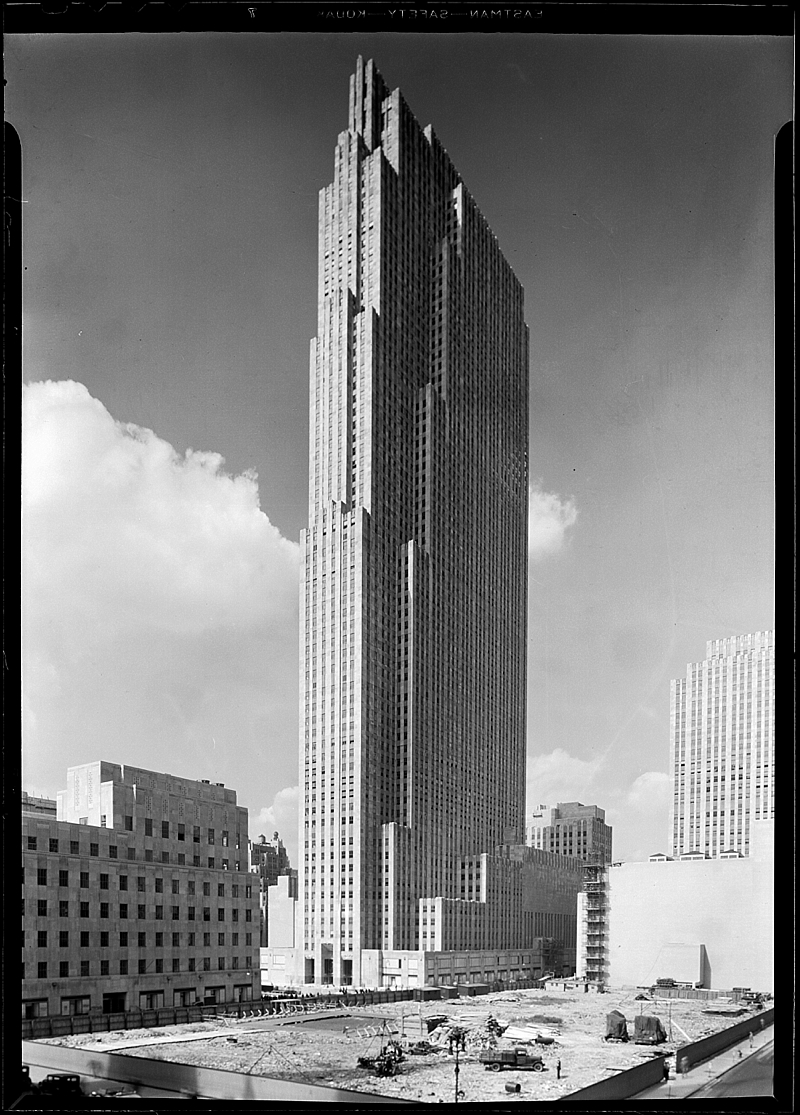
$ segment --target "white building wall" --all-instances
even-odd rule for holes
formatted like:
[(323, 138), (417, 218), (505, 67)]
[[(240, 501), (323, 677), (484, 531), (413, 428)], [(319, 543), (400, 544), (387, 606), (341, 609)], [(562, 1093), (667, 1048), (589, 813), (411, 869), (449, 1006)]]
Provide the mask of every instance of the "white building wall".
[(773, 822), (767, 821), (752, 824), (751, 856), (734, 859), (711, 859), (628, 863), (609, 868), (608, 954), (610, 962), (609, 987), (646, 986), (663, 977), (679, 978), (676, 972), (661, 970), (674, 962), (678, 946), (704, 946), (707, 958), (707, 982), (715, 989), (729, 989), (737, 986), (772, 992), (774, 988), (774, 881)]

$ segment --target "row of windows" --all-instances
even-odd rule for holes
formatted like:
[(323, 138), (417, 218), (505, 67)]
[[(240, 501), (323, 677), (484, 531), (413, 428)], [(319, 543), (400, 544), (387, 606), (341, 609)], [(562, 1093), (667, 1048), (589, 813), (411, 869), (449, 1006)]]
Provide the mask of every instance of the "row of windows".
[[(48, 869), (44, 867), (37, 867), (37, 885), (48, 885)], [(69, 869), (58, 869), (59, 886), (69, 886)], [(85, 888), (90, 886), (88, 871), (79, 871), (80, 887)], [(100, 873), (100, 889), (107, 889), (109, 876), (105, 873)], [(120, 890), (127, 890), (128, 875), (119, 875)], [(239, 897), (239, 884), (231, 884), (231, 897)], [(171, 879), (172, 893), (180, 893), (176, 886), (179, 880)], [(188, 883), (188, 893), (193, 895), (195, 882), (191, 879)], [(158, 884), (163, 882), (163, 878), (155, 878), (155, 890), (159, 891), (163, 888)], [(208, 858), (208, 869), (216, 869), (214, 858)], [(245, 885), (245, 896), (250, 898), (252, 889), (251, 885)], [(177, 858), (177, 866), (184, 866), (184, 858), (180, 853)], [(224, 896), (224, 884), (218, 884), (218, 896)], [(222, 859), (222, 870), (228, 871), (229, 867), (228, 860)], [(193, 867), (200, 867), (200, 857), (194, 857)], [(168, 853), (163, 853), (163, 863), (170, 863)], [(138, 889), (145, 890), (142, 884), (144, 877), (138, 877), (139, 882)], [(235, 862), (235, 871), (242, 873), (239, 861)], [(23, 863), (22, 872), (23, 883), (25, 880), (25, 866)], [(146, 852), (145, 861), (152, 859)], [(210, 894), (209, 890), (204, 890), (204, 894)], [(204, 888), (209, 885), (204, 883)]]
[[(49, 838), (47, 851), (58, 854), (61, 850), (60, 841), (56, 838)], [(177, 841), (185, 841), (187, 837), (187, 826), (179, 822), (176, 827)], [(161, 821), (160, 826), (160, 837), (166, 840), (170, 837), (170, 821)], [(153, 819), (144, 818), (144, 836), (153, 836)], [(69, 840), (69, 854), (80, 854), (80, 840)], [(221, 830), (220, 842), (223, 847), (230, 846), (230, 830)], [(206, 831), (207, 844), (216, 845), (216, 830), (209, 827)], [(38, 850), (38, 838), (34, 836), (27, 836), (27, 850)], [(193, 826), (191, 842), (201, 843), (201, 826)], [(99, 843), (91, 842), (89, 846), (89, 855), (99, 857)], [(126, 831), (133, 831), (134, 820), (132, 816), (125, 816), (124, 821)], [(118, 846), (111, 844), (109, 848), (109, 858), (117, 858)], [(242, 847), (241, 835), (236, 832), (235, 847)]]
[[(126, 931), (119, 931), (119, 948), (135, 947), (140, 948), (149, 948), (147, 932), (130, 933)], [(169, 938), (170, 945), (174, 948), (181, 947), (181, 933), (175, 932), (169, 934), (155, 932), (153, 948), (165, 948), (165, 937)], [(48, 948), (48, 930), (37, 930), (36, 935), (36, 948)], [(70, 948), (70, 932), (66, 930), (58, 930), (58, 948)], [(110, 933), (102, 930), (97, 936), (96, 947), (105, 948), (110, 947)], [(79, 935), (79, 947), (84, 948), (93, 947), (91, 943), (91, 935), (89, 931), (81, 931)], [(186, 943), (189, 947), (194, 946), (198, 935), (194, 932), (189, 932), (186, 936)], [(217, 947), (224, 947), (226, 940), (226, 933), (217, 933)], [(207, 932), (202, 934), (204, 947), (210, 947), (212, 934)], [(236, 947), (239, 943), (239, 933), (232, 933), (230, 944)], [(245, 936), (245, 944), (252, 945), (252, 933), (248, 932)], [(22, 946), (25, 947), (26, 935), (23, 929), (22, 934)], [(136, 937), (136, 945), (131, 944)]]
[[(99, 967), (94, 966), (90, 960), (83, 960), (78, 963), (78, 970), (68, 961), (58, 961), (58, 978), (68, 978), (72, 976), (89, 977), (95, 975), (110, 976), (110, 960), (99, 960)], [(203, 957), (201, 969), (197, 967), (196, 958), (189, 958), (183, 970), (180, 958), (172, 958), (169, 971), (176, 972), (184, 970), (191, 972), (199, 970), (212, 971), (212, 957)], [(252, 968), (252, 956), (248, 955), (243, 958), (239, 957), (231, 957), (229, 965), (225, 957), (217, 957), (217, 971), (248, 969)], [(159, 974), (165, 971), (163, 959), (157, 958), (151, 961), (142, 959), (137, 962), (136, 972), (141, 975), (154, 973)], [(45, 961), (36, 963), (36, 976), (26, 975), (25, 964), (22, 965), (22, 978), (48, 979), (55, 974), (55, 966)], [(121, 959), (118, 963), (118, 975), (132, 975), (128, 959)]]
[[(212, 921), (212, 910), (208, 907), (198, 908), (189, 905), (186, 909), (186, 920)], [(150, 916), (157, 920), (163, 920), (165, 907), (161, 905), (152, 906), (153, 913), (148, 916), (146, 904), (138, 904), (136, 917), (142, 921)], [(70, 900), (58, 900), (58, 917), (69, 917), (71, 904), (74, 912), (75, 903), (70, 904)], [(89, 901), (78, 901), (78, 917), (87, 918), (91, 917)], [(99, 917), (104, 920), (110, 917), (110, 902), (100, 902), (98, 907)], [(118, 918), (127, 919), (129, 915), (129, 907), (127, 903), (120, 903), (118, 909)], [(48, 909), (46, 901), (38, 901), (37, 906), (37, 916), (48, 916)], [(172, 920), (181, 920), (181, 909), (177, 904), (169, 907)], [(240, 909), (234, 908), (229, 911), (231, 921), (235, 923), (239, 921)], [(226, 921), (226, 908), (217, 908), (217, 921)], [(252, 909), (247, 907), (244, 911), (244, 922), (252, 922)], [(22, 913), (25, 914), (25, 900), (22, 899)]]
[[(163, 893), (165, 880), (161, 877), (152, 878), (136, 876), (136, 888), (138, 892), (146, 892), (148, 880), (153, 883), (155, 893)], [(68, 869), (59, 869), (58, 874), (58, 886), (65, 888), (70, 887), (70, 874)], [(79, 874), (79, 889), (88, 889), (90, 885), (90, 873), (82, 870)], [(108, 873), (99, 873), (99, 890), (108, 890), (110, 877)], [(47, 868), (39, 868), (37, 872), (37, 885), (47, 885)], [(118, 875), (119, 891), (128, 891), (129, 875)], [(172, 894), (180, 894), (180, 878), (169, 879)], [(211, 882), (202, 882), (202, 892), (204, 896), (211, 896), (212, 886)], [(224, 883), (217, 883), (216, 888), (217, 897), (226, 897), (226, 887)], [(196, 893), (196, 880), (187, 880), (187, 894), (192, 895)], [(240, 884), (231, 884), (230, 892), (231, 898), (239, 898)], [(252, 896), (252, 886), (248, 884), (244, 888), (244, 896), (248, 898)], [(46, 900), (39, 900), (39, 908), (45, 907), (45, 912), (40, 916), (46, 916)]]

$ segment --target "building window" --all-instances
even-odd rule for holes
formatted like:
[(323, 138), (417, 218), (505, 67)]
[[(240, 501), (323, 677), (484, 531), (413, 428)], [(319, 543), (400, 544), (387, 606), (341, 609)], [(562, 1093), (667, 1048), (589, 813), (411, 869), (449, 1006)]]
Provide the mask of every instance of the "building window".
[(210, 971), (211, 967), (210, 958), (206, 957), (203, 960), (203, 971)]
[(88, 960), (81, 960), (80, 963), (80, 974), (82, 977), (86, 977), (90, 976), (91, 972), (90, 961)]
[(116, 859), (118, 858), (118, 849), (117, 845), (109, 845), (109, 858)]
[(100, 934), (100, 947), (105, 948), (109, 946), (109, 931), (102, 931)]
[(121, 959), (119, 962), (119, 975), (128, 975), (128, 959)]
[(89, 918), (89, 901), (81, 901), (79, 905), (80, 905), (79, 914), (81, 918)]
[(178, 824), (177, 839), (180, 841), (185, 841), (185, 824)]
[(179, 906), (173, 905), (171, 908), (171, 915), (173, 920), (179, 920)]
[(37, 838), (29, 836), (27, 839), (27, 850), (32, 851), (37, 850)]
[(88, 889), (89, 885), (89, 875), (88, 871), (81, 871), (80, 873), (79, 884), (81, 889)]
[(145, 836), (152, 836), (153, 828), (152, 823), (152, 819), (146, 818), (144, 823), (145, 825)]
[(203, 882), (203, 892), (204, 896), (210, 896), (210, 882)]
[(100, 902), (100, 919), (107, 919), (109, 916), (109, 902)]
[(105, 873), (101, 873), (100, 877), (99, 888), (107, 890), (109, 887), (109, 876)]
[(140, 893), (145, 891), (145, 877), (141, 877), (137, 877), (137, 889)]
[(59, 870), (59, 887), (69, 887), (69, 874), (68, 870)]
[(155, 961), (155, 971), (157, 974), (163, 972), (163, 959), (157, 958)]
[(147, 965), (147, 961), (144, 959), (140, 959), (138, 962), (138, 970), (139, 974), (146, 974)]
[(128, 875), (119, 875), (119, 887), (120, 891), (128, 891)]
[(37, 871), (37, 885), (42, 886), (47, 886), (47, 868), (38, 868)]
[(143, 920), (146, 918), (146, 906), (143, 904), (139, 904), (137, 907), (137, 915), (138, 919)]
[(121, 903), (119, 907), (119, 915), (120, 919), (128, 919), (128, 903)]
[(42, 948), (47, 948), (47, 930), (40, 930), (37, 934), (37, 947)]
[(99, 856), (99, 845), (96, 843), (90, 843), (90, 856), (97, 857)]
[(204, 907), (203, 910), (203, 921), (211, 921), (211, 916), (210, 918), (211, 913), (210, 908)]
[(188, 971), (193, 972), (195, 971), (195, 958), (189, 958), (188, 963)]
[(37, 978), (42, 979), (47, 979), (47, 962), (38, 962), (37, 967)]
[(218, 908), (218, 921), (224, 921), (225, 919), (225, 912), (224, 908)]
[(80, 948), (88, 948), (90, 944), (90, 935), (88, 931), (80, 931)]
[(69, 961), (60, 961), (59, 964), (59, 978), (69, 978)]
[(188, 906), (187, 916), (188, 920), (195, 920), (195, 906)]
[(137, 947), (142, 948), (146, 948), (146, 932), (138, 932), (137, 937)]
[(100, 976), (109, 975), (109, 960), (100, 960)]
[(155, 880), (155, 893), (163, 893), (163, 879), (158, 876)]
[(75, 840), (70, 840), (70, 853), (75, 855), (79, 854), (79, 841)]
[(42, 917), (47, 917), (47, 900), (37, 900), (37, 916)]
[(121, 948), (128, 948), (128, 931), (122, 931), (119, 935), (119, 944)]
[(69, 931), (61, 930), (59, 933), (59, 947), (64, 948), (69, 947)]
[(59, 843), (58, 839), (50, 838), (49, 841), (49, 851), (52, 853), (58, 853), (59, 849)]
[(162, 821), (161, 826), (161, 836), (165, 839), (169, 838), (170, 826), (168, 821)]
[(124, 827), (126, 831), (133, 831), (133, 816), (129, 815), (125, 815), (124, 820)]
[(163, 906), (157, 905), (155, 908), (155, 920), (163, 920)]

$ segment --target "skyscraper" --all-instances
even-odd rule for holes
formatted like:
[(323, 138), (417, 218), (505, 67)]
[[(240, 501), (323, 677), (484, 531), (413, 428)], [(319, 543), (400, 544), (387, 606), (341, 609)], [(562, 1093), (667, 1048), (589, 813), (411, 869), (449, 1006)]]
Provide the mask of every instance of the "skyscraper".
[(349, 123), (336, 144), (333, 182), (319, 194), (318, 335), (311, 341), (309, 526), (302, 536), (300, 707), (301, 736), (300, 901), (298, 936), (308, 982), (360, 983), (363, 950), (423, 948), (422, 912), (436, 895), (448, 903), (445, 931), (437, 926), (437, 947), (459, 947), (460, 906), (480, 880), (481, 854), (524, 840), (528, 389), (528, 337), (523, 315), (523, 291), (494, 236), (430, 126), (422, 130), (397, 89), (390, 93), (373, 63), (360, 60), (350, 82)]
[(688, 665), (686, 678), (671, 682), (670, 765), (673, 776), (673, 794), (669, 824), (669, 845), (674, 856), (694, 852), (714, 857), (727, 853), (750, 854), (751, 822), (774, 819), (774, 631), (760, 632), (707, 642), (704, 661)]

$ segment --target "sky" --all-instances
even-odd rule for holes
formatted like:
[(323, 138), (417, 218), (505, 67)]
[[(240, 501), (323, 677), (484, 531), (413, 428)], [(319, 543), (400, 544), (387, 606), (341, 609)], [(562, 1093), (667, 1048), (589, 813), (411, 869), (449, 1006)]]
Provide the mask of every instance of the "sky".
[(374, 58), (390, 89), (399, 86), (421, 125), (432, 123), (524, 287), (530, 338), (530, 500), (528, 654), (528, 808), (574, 799), (603, 807), (614, 830), (614, 859), (640, 860), (667, 847), (670, 680), (704, 657), (707, 640), (774, 627), (774, 415), (772, 209), (774, 133), (792, 116), (792, 42), (786, 38), (491, 35), (487, 34), (170, 34), (6, 36), (6, 117), (18, 128), (23, 148), (24, 250), (23, 539), (23, 787), (54, 797), (70, 766), (100, 758), (227, 784), (250, 811), (252, 836), (278, 829), (297, 862), (299, 536), (307, 520), (308, 352), (316, 327), (317, 196), (332, 179), (335, 138), (347, 125), (348, 80), (358, 54)]

